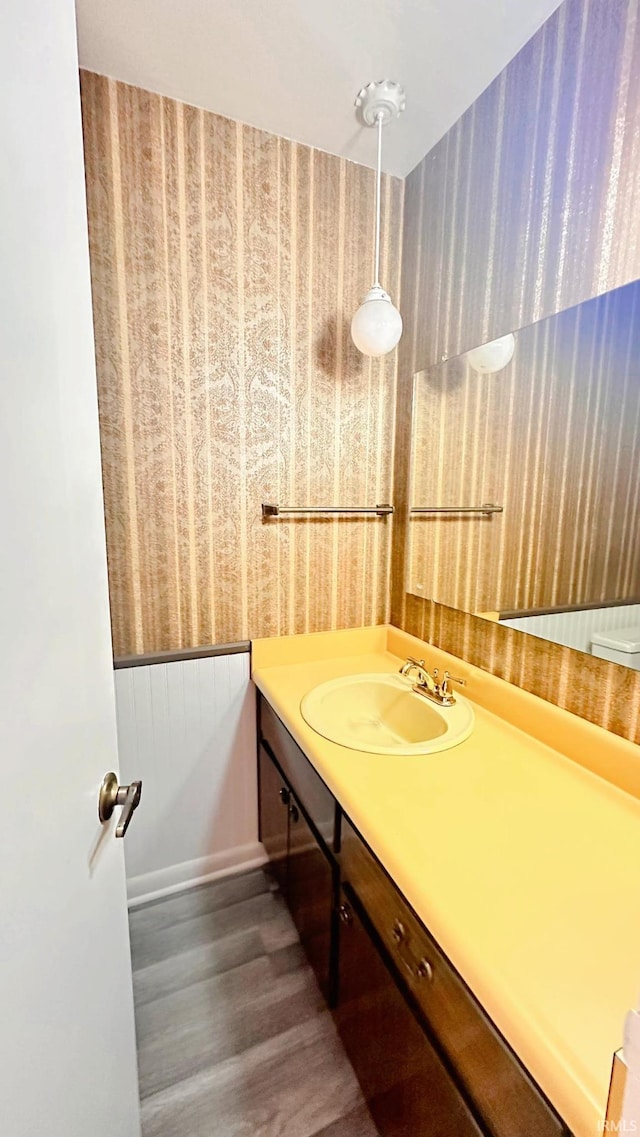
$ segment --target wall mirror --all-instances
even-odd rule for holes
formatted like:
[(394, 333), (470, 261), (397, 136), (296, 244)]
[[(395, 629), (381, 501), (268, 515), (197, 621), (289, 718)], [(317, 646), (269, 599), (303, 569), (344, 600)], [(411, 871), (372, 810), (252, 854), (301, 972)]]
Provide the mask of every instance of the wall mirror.
[[(466, 353), (414, 376), (407, 592), (513, 625), (520, 630), (640, 669), (640, 280), (516, 332), (512, 361), (494, 374), (480, 373), (474, 353)], [(496, 511), (464, 512), (491, 505)]]

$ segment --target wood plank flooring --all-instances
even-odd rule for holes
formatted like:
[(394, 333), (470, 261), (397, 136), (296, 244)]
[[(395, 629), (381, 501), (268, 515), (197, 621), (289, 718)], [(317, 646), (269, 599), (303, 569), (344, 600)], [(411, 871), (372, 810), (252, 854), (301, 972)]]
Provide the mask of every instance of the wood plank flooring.
[(258, 869), (131, 910), (130, 921), (143, 1131), (143, 1137), (376, 1137), (377, 1131), (366, 1108), (361, 1091), (305, 957), (286, 906), (266, 872)]

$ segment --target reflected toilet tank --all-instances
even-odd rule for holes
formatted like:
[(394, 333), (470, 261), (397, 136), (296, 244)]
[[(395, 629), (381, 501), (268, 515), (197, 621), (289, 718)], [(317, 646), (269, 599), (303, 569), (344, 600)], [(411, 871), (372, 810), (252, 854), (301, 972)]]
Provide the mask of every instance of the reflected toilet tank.
[(591, 650), (593, 655), (598, 657), (640, 671), (640, 625), (634, 625), (624, 628), (592, 633)]

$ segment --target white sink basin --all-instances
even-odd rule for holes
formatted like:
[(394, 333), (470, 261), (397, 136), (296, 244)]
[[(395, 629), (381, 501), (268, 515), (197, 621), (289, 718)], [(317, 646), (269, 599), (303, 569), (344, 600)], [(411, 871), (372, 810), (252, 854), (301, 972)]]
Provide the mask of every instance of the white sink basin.
[(473, 709), (467, 700), (457, 695), (454, 706), (441, 708), (424, 696), (413, 692), (411, 680), (396, 674), (374, 673), (349, 676), (329, 681), (314, 688), (303, 697), (300, 709), (303, 718), (317, 733), (331, 741), (351, 749), (386, 755), (428, 754), (447, 749), (465, 740), (473, 729), (474, 717)]

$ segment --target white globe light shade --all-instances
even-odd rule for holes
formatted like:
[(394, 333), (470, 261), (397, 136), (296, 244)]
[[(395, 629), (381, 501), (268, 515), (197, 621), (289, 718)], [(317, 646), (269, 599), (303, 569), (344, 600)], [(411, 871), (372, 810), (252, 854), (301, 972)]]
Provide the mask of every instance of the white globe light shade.
[(383, 356), (395, 348), (401, 337), (403, 326), (401, 315), (392, 303), (387, 293), (379, 285), (374, 287), (367, 293), (351, 321), (351, 336), (356, 347), (366, 356), (375, 357)]
[(510, 333), (502, 337), (487, 343), (466, 353), (466, 357), (471, 367), (477, 372), (484, 374), (493, 374), (498, 372), (508, 365), (513, 357), (515, 348), (514, 334)]

